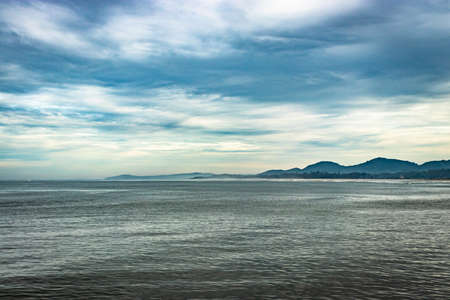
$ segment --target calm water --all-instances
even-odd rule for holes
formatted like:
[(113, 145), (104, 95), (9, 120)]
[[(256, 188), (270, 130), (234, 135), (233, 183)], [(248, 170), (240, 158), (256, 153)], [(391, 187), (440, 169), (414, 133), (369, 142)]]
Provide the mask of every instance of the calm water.
[(446, 299), (450, 293), (450, 182), (380, 181), (376, 182), (328, 181), (192, 181), (188, 182), (0, 182), (0, 298), (75, 299), (350, 299)]

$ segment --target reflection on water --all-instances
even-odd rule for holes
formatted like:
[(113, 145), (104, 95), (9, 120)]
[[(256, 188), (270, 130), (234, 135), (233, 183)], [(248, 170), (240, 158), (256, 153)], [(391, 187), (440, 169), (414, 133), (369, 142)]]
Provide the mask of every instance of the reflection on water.
[(419, 299), (446, 298), (450, 293), (450, 217), (450, 182), (378, 181), (267, 181), (115, 182), (0, 182), (0, 297), (12, 298), (71, 299), (270, 299), (362, 298)]

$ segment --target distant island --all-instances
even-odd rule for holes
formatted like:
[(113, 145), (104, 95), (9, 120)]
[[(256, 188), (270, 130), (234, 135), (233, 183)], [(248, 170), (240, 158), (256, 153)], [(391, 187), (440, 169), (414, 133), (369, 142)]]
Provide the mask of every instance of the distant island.
[(403, 160), (383, 158), (379, 157), (359, 164), (348, 166), (344, 166), (331, 161), (322, 161), (308, 166), (302, 169), (296, 168), (285, 170), (280, 169), (268, 170), (258, 174), (250, 175), (228, 174), (219, 174), (198, 172), (177, 174), (145, 176), (125, 175), (114, 176), (105, 178), (105, 180), (172, 180), (237, 178), (235, 179), (256, 178), (299, 178), (310, 179), (314, 178), (323, 179), (329, 178), (342, 179), (432, 179), (450, 179), (450, 160), (431, 161), (420, 164)]

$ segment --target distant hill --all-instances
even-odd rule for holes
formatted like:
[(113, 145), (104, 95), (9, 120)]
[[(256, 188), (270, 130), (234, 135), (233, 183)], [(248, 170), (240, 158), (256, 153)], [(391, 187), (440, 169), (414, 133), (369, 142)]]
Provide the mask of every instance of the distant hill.
[(418, 171), (420, 167), (416, 163), (395, 159), (380, 158), (376, 158), (366, 162), (352, 166), (346, 167), (344, 168), (344, 172), (347, 173), (360, 172), (372, 174), (383, 173), (408, 172), (406, 171)]
[(192, 179), (202, 177), (209, 177), (215, 175), (211, 173), (193, 172), (191, 173), (172, 174), (166, 175), (160, 175), (142, 176), (138, 176), (126, 174), (104, 178), (106, 179), (104, 180), (132, 181), (134, 180), (138, 181), (165, 180), (181, 180)]
[(427, 162), (421, 165), (420, 168), (422, 170), (430, 170), (445, 169), (449, 169), (450, 167), (450, 160), (441, 160), (439, 161), (433, 161)]
[(432, 161), (424, 163), (420, 165), (413, 162), (395, 159), (382, 158), (380, 157), (359, 164), (348, 166), (344, 166), (331, 161), (322, 161), (309, 165), (303, 169), (297, 168), (293, 168), (286, 170), (278, 169), (270, 170), (254, 175), (224, 174), (219, 174), (198, 172), (163, 175), (141, 176), (131, 175), (127, 174), (105, 178), (105, 180), (134, 180), (138, 181), (147, 180), (161, 181), (199, 179), (235, 179), (258, 178), (368, 178), (379, 179), (383, 178), (390, 179), (402, 178), (421, 179), (450, 179), (450, 160)]
[(346, 167), (334, 162), (328, 161), (322, 161), (308, 166), (301, 170), (301, 173), (319, 172), (336, 173), (340, 173), (344, 171)]
[(286, 170), (277, 169), (275, 170), (270, 170), (263, 172), (257, 175), (262, 176), (276, 176), (286, 174)]
[(432, 161), (419, 165), (413, 162), (395, 159), (382, 158), (380, 157), (359, 164), (348, 166), (344, 166), (334, 162), (328, 161), (322, 161), (308, 166), (303, 169), (296, 168), (287, 170), (270, 170), (257, 174), (258, 177), (274, 177), (278, 178), (287, 177), (305, 177), (306, 174), (312, 174), (312, 173), (325, 175), (323, 174), (356, 174), (354, 173), (372, 175), (409, 173), (430, 171), (437, 170), (445, 170), (450, 169), (450, 160)]

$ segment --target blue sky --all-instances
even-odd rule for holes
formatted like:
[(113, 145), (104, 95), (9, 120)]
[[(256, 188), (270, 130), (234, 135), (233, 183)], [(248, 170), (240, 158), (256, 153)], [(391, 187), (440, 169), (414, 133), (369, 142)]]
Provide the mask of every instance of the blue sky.
[(377, 1), (363, 0), (295, 1), (282, 0), (272, 1), (6, 1), (0, 2), (0, 179), (71, 178), (96, 178), (125, 173), (144, 175), (195, 171), (253, 173), (272, 168), (301, 167), (320, 160), (332, 160), (344, 164), (353, 164), (379, 156), (404, 159), (420, 162), (450, 158), (450, 12), (449, 1)]

